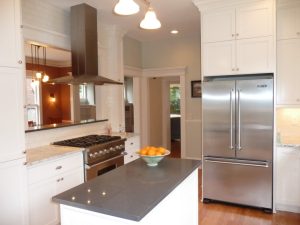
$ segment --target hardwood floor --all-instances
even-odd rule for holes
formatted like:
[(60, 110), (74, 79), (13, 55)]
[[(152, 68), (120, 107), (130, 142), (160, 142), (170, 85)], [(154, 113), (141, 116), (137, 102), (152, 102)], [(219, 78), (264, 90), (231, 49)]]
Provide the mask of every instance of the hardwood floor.
[[(203, 170), (199, 169), (199, 225), (300, 225), (300, 214), (283, 212), (278, 212), (275, 214), (268, 214), (259, 209), (238, 206), (226, 204), (216, 203), (211, 203), (205, 204), (201, 202), (202, 193), (201, 192), (202, 188), (201, 186), (202, 178), (201, 180), (202, 171)], [(171, 146), (171, 153), (169, 157), (180, 158), (180, 142), (176, 141), (172, 141)]]

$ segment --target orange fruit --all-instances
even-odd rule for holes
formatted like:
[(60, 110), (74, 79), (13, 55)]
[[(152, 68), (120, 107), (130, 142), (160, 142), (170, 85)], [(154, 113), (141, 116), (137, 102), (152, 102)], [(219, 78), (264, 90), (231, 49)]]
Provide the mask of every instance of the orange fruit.
[(159, 147), (157, 151), (163, 155), (165, 154), (166, 150), (165, 148), (161, 147)]
[(142, 155), (147, 155), (148, 150), (144, 148), (145, 149), (141, 149), (139, 153)]
[(148, 151), (148, 155), (150, 156), (154, 156), (156, 153), (156, 152), (155, 148), (150, 148)]

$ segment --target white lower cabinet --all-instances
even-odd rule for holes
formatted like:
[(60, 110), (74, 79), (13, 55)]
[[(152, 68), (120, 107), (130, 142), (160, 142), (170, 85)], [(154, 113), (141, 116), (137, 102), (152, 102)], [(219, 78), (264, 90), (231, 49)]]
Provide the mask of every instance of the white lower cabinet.
[[(30, 225), (55, 225), (59, 224), (60, 220), (59, 211), (59, 207), (57, 203), (52, 202), (52, 197), (71, 188), (83, 183), (84, 179), (83, 165), (82, 152), (70, 155), (69, 158), (65, 157), (61, 159), (51, 161), (51, 162), (48, 161), (42, 164), (34, 166), (29, 169), (29, 180), (34, 182), (29, 184), (29, 217)], [(53, 173), (51, 170), (51, 168), (58, 170), (56, 165), (60, 165), (64, 166), (63, 162), (64, 163), (68, 163), (68, 161), (73, 162), (77, 167), (65, 171)], [(34, 171), (38, 171), (38, 169), (40, 174), (45, 174), (42, 178)], [(39, 179), (33, 179), (35, 178), (30, 176), (39, 176)], [(77, 159), (76, 163), (73, 161)]]
[(300, 168), (300, 152), (299, 147), (277, 147), (277, 164), (276, 169), (277, 173), (276, 176), (277, 177), (276, 182), (276, 208), (277, 210), (293, 212), (300, 213), (300, 172), (299, 174)]
[(127, 153), (124, 158), (124, 163), (126, 164), (130, 162), (139, 158), (138, 154), (135, 153), (140, 149), (140, 136), (134, 136), (127, 139), (125, 143), (125, 152)]

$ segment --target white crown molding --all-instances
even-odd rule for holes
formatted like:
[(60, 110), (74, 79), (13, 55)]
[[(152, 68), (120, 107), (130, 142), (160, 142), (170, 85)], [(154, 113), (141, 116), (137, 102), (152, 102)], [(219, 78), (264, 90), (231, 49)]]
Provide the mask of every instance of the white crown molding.
[[(211, 9), (225, 7), (230, 7), (238, 5), (249, 2), (259, 1), (263, 1), (261, 0), (192, 0), (193, 3), (198, 7), (199, 11), (204, 11), (208, 9)], [(275, 0), (271, 0), (273, 1)]]
[(27, 41), (35, 41), (51, 46), (62, 49), (69, 50), (71, 49), (70, 44), (70, 36), (68, 35), (53, 31), (41, 28), (27, 24), (23, 24), (21, 27), (23, 32), (24, 39)]
[(161, 68), (155, 68), (143, 69), (143, 76), (148, 77), (160, 77), (177, 76), (181, 76), (186, 74), (186, 66), (182, 66), (184, 67), (179, 67)]
[[(71, 66), (71, 61), (59, 61), (47, 59), (46, 65), (48, 66), (55, 67), (63, 68), (64, 67), (71, 67), (72, 65)], [(25, 59), (26, 63), (31, 63), (32, 59), (31, 61), (31, 57), (25, 56), (27, 57)]]
[(126, 65), (124, 67), (124, 75), (129, 76), (137, 77), (141, 77), (143, 74), (143, 69), (136, 67), (134, 67)]

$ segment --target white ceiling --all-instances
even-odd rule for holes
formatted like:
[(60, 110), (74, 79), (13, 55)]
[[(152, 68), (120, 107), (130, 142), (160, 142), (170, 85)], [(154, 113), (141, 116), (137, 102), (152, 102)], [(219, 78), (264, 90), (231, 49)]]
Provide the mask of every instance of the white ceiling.
[(118, 0), (42, 0), (65, 10), (70, 10), (70, 7), (77, 4), (86, 3), (98, 9), (100, 13), (100, 19), (103, 23), (110, 24), (114, 24), (118, 25), (126, 31), (127, 31), (127, 35), (141, 41), (153, 41), (161, 39), (169, 38), (173, 35), (169, 34), (172, 29), (177, 29), (180, 33), (176, 36), (183, 36), (200, 35), (200, 19), (198, 10), (191, 0), (151, 0), (150, 2), (162, 24), (162, 28), (158, 30), (144, 30), (139, 27), (139, 23), (144, 17), (147, 7), (144, 2), (144, 0), (135, 0), (140, 6), (141, 11), (137, 14), (128, 16), (120, 16), (113, 13), (113, 9)]

